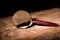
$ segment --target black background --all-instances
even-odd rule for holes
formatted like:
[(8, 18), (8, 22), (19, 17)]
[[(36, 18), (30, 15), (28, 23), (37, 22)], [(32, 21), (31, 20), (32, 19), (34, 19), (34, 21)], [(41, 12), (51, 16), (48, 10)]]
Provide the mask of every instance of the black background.
[(3, 17), (5, 17), (13, 15), (16, 11), (21, 10), (25, 10), (29, 12), (37, 11), (40, 10), (44, 10), (52, 8), (60, 8), (60, 1), (58, 0), (3, 0), (1, 1), (0, 2), (0, 18)]

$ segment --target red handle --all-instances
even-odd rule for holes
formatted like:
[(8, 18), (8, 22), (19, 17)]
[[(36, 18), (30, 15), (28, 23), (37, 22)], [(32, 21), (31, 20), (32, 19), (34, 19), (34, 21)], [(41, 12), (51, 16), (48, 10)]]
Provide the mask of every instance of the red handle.
[(58, 24), (50, 22), (39, 20), (35, 20), (34, 23), (38, 25), (50, 26), (60, 26)]

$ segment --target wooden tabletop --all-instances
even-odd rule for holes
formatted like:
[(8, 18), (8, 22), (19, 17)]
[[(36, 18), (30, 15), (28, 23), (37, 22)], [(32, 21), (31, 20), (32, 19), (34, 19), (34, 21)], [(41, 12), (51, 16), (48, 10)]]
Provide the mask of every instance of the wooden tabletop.
[[(41, 26), (35, 25), (29, 28), (24, 29), (20, 29), (16, 27), (13, 23), (12, 18), (12, 16), (8, 16), (10, 17), (1, 18), (0, 21), (0, 36), (1, 40), (58, 40), (56, 39), (60, 40), (60, 26), (58, 27), (45, 26)], [(55, 8), (46, 10), (40, 11), (38, 11), (30, 13), (32, 18), (36, 18), (42, 20), (56, 23), (60, 25), (60, 9), (58, 8)]]

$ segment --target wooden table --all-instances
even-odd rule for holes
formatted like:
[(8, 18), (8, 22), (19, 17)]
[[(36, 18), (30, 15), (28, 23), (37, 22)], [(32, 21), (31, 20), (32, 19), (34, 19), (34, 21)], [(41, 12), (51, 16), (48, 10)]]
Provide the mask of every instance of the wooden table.
[[(10, 17), (5, 17), (0, 19), (0, 39), (3, 40), (60, 40), (60, 26), (58, 27), (45, 26), (41, 26), (35, 25), (32, 27), (25, 29), (20, 29), (16, 27), (13, 23), (12, 18), (12, 16), (8, 16)], [(56, 23), (60, 25), (60, 9), (58, 8), (54, 8), (52, 9), (46, 10), (34, 12), (30, 13), (32, 18), (36, 18), (42, 20)]]

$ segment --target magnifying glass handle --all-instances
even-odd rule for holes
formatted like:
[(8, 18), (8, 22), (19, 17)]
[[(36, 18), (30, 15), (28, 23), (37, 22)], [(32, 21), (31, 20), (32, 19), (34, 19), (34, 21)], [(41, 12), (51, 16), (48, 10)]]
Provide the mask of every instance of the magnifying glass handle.
[(49, 26), (60, 26), (56, 23), (55, 23), (44, 21), (40, 20), (36, 20), (35, 19), (34, 24), (40, 25)]

